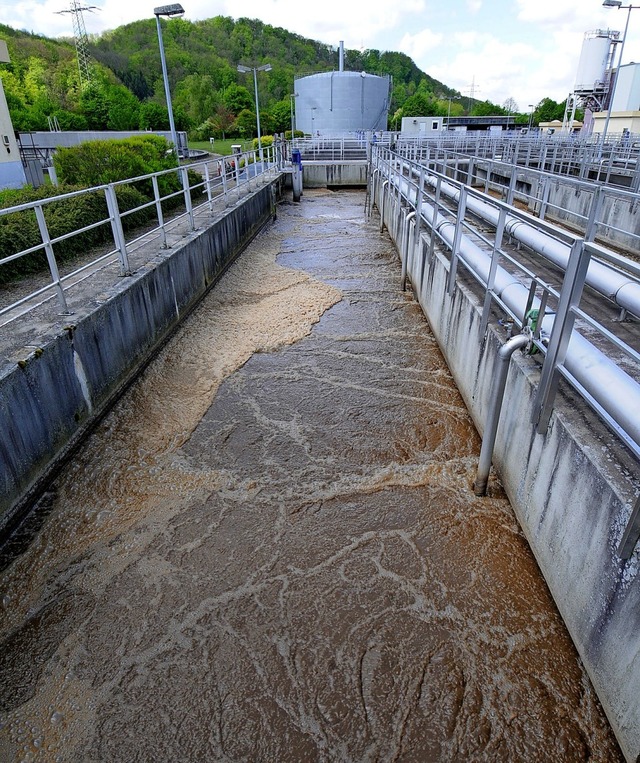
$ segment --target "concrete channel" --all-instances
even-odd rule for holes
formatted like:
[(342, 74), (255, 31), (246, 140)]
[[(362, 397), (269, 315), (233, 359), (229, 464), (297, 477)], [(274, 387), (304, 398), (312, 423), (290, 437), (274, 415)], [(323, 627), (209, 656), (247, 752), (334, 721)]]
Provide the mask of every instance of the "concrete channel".
[(277, 219), (242, 254), (90, 435), (42, 498), (43, 525), (9, 563), (0, 579), (0, 759), (41, 761), (529, 761), (623, 761), (622, 753), (499, 481), (492, 475), (487, 499), (474, 496), (472, 486), (480, 443), (472, 420), (416, 300), (399, 289), (400, 271), (394, 245), (364, 213), (364, 191), (305, 190), (301, 205), (282, 200)]

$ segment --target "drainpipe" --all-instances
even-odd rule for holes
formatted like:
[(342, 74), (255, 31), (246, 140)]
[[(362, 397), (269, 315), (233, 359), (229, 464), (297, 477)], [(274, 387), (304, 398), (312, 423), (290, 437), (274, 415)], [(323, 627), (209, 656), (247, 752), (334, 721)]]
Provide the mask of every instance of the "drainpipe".
[(506, 383), (510, 359), (515, 351), (524, 347), (530, 342), (531, 337), (526, 334), (518, 334), (507, 341), (498, 352), (498, 358), (499, 364), (493, 380), (493, 387), (491, 391), (490, 405), (481, 448), (474, 487), (474, 491), (477, 496), (485, 496), (486, 492), (489, 474)]
[(384, 227), (385, 223), (384, 220), (386, 201), (385, 191), (385, 187), (389, 185), (389, 180), (385, 180), (382, 185), (380, 196), (381, 196), (380, 222), (380, 232), (384, 231)]
[(406, 291), (407, 276), (409, 252), (410, 228), (411, 220), (416, 217), (416, 212), (414, 211), (405, 216), (404, 227), (404, 233), (402, 247), (404, 254), (404, 259), (401, 255), (402, 268), (401, 275), (401, 287), (402, 291)]

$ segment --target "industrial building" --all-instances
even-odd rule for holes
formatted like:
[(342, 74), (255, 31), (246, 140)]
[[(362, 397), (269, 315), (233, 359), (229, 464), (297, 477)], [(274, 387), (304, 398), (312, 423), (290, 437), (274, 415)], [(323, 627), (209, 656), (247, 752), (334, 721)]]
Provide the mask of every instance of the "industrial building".
[[(0, 79), (0, 190), (11, 188), (21, 188), (26, 182), (25, 175), (4, 91)], [(0, 41), (0, 62), (7, 63), (10, 59), (5, 41)]]

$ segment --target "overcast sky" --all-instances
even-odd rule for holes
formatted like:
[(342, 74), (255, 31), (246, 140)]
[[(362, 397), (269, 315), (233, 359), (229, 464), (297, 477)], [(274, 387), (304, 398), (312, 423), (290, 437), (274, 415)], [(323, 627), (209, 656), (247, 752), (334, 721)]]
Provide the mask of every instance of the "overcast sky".
[[(622, 32), (628, 15), (626, 10), (604, 9), (600, 0), (369, 0), (365, 3), (330, 0), (303, 3), (290, 0), (183, 0), (186, 19), (195, 20), (219, 15), (254, 18), (330, 45), (344, 40), (347, 48), (370, 48), (405, 52), (425, 72), (467, 96), (474, 85), (474, 97), (502, 104), (511, 96), (523, 112), (546, 96), (561, 102), (573, 88), (584, 32), (596, 29), (613, 29)], [(71, 15), (55, 13), (71, 7), (70, 0), (0, 0), (0, 19), (5, 25), (54, 37), (73, 34)], [(153, 17), (154, 4), (164, 4), (167, 0), (160, 0), (147, 6), (138, 0), (87, 0), (81, 7), (97, 7), (94, 12), (83, 12), (87, 33), (97, 33), (145, 17)], [(640, 11), (632, 12), (623, 63), (640, 60)]]

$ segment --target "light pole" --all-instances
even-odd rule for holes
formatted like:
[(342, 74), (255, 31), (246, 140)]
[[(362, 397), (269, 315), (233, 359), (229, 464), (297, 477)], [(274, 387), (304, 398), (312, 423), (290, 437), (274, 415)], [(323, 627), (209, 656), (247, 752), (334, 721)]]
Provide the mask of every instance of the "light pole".
[(528, 132), (530, 133), (532, 128), (533, 112), (534, 108), (534, 104), (529, 104), (530, 112), (528, 127)]
[(312, 140), (315, 134), (314, 128), (315, 112), (317, 108), (318, 107), (311, 107), (311, 127), (312, 125), (311, 133)]
[(601, 159), (603, 149), (606, 139), (613, 105), (619, 72), (621, 64), (630, 20), (631, 10), (640, 7), (631, 5), (623, 6), (621, 0), (604, 0), (603, 6), (609, 8), (626, 9), (628, 12), (622, 40), (617, 70), (616, 69), (608, 105), (607, 115), (603, 131), (599, 154)]
[(172, 140), (178, 163), (180, 159), (180, 155), (176, 129), (173, 115), (170, 90), (167, 71), (166, 60), (164, 50), (160, 20), (160, 16), (173, 17), (177, 17), (182, 16), (185, 12), (183, 8), (179, 3), (154, 8), (154, 14), (156, 19), (164, 86)]
[(291, 121), (291, 140), (293, 141), (295, 136), (294, 121), (294, 100), (299, 94), (294, 92), (293, 94), (290, 94)]
[(450, 96), (448, 99), (448, 104), (447, 125), (447, 131), (449, 130), (449, 126), (451, 109), (451, 104), (452, 100), (460, 100), (462, 96)]
[(270, 64), (265, 64), (259, 67), (249, 67), (241, 65), (237, 65), (237, 70), (242, 73), (247, 73), (253, 71), (256, 110), (257, 128), (258, 145), (260, 161), (263, 166), (264, 160), (263, 150), (261, 142), (261, 133), (259, 109), (258, 95), (257, 76), (257, 71), (269, 71), (273, 68)]

